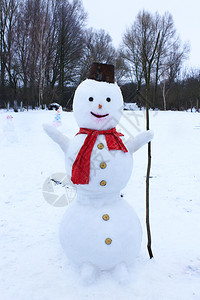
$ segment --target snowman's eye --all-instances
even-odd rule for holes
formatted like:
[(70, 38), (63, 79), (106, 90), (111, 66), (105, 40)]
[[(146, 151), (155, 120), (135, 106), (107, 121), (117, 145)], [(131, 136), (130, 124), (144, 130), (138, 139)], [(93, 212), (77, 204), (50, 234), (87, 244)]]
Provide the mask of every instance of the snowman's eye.
[(111, 98), (108, 97), (107, 99), (106, 97), (106, 101), (109, 102), (111, 101)]
[(89, 100), (91, 102), (94, 100), (93, 97), (90, 97)]

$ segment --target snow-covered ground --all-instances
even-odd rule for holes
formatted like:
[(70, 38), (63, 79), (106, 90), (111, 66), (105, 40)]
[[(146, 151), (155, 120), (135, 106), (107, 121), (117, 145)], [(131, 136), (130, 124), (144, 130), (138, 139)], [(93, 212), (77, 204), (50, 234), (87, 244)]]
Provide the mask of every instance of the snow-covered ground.
[[(0, 116), (0, 290), (0, 300), (98, 300), (102, 299), (125, 300), (183, 300), (200, 299), (200, 174), (200, 114), (185, 112), (151, 112), (151, 127), (154, 131), (155, 135), (152, 145), (152, 167), (150, 185), (150, 200), (153, 259), (149, 260), (146, 247), (145, 212), (145, 178), (147, 159), (147, 147), (145, 146), (134, 154), (134, 170), (131, 178), (123, 193), (126, 200), (133, 206), (141, 221), (143, 228), (143, 241), (140, 255), (130, 275), (130, 283), (126, 285), (119, 285), (109, 273), (102, 273), (96, 283), (91, 286), (85, 286), (80, 283), (78, 274), (66, 258), (60, 245), (58, 237), (59, 224), (67, 206), (56, 207), (46, 202), (43, 196), (42, 189), (45, 181), (52, 173), (64, 173), (64, 157), (59, 147), (43, 132), (42, 123), (52, 123), (55, 116), (55, 111), (35, 111), (11, 113), (1, 111)], [(125, 111), (119, 126), (127, 137), (145, 129), (144, 111)], [(63, 112), (61, 131), (65, 133), (72, 138), (78, 129), (72, 113)], [(7, 115), (12, 115), (13, 119), (7, 119)]]

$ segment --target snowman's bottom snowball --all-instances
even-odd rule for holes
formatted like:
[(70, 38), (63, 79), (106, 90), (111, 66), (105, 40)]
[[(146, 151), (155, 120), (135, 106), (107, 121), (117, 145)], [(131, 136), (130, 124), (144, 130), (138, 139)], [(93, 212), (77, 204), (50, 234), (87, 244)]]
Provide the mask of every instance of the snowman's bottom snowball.
[(101, 270), (108, 270), (113, 268), (120, 263), (124, 263), (127, 265), (132, 265), (139, 253), (141, 244), (142, 234), (141, 224), (134, 210), (127, 202), (120, 198), (119, 197), (116, 201), (98, 208), (90, 205), (83, 205), (78, 202), (77, 199), (68, 207), (61, 224), (60, 229), (60, 237), (61, 243), (68, 258), (74, 263), (80, 266), (86, 263), (90, 263)]

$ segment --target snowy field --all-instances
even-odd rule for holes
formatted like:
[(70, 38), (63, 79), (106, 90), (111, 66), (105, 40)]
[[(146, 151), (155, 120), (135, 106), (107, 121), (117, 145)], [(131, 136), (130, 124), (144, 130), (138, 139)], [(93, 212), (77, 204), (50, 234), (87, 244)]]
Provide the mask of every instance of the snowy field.
[[(134, 168), (132, 176), (127, 186), (123, 192), (124, 198), (133, 206), (141, 221), (143, 228), (143, 239), (141, 251), (134, 268), (130, 275), (130, 283), (123, 285), (118, 284), (109, 273), (102, 273), (97, 282), (91, 286), (85, 286), (80, 283), (78, 273), (66, 258), (60, 245), (58, 237), (59, 224), (67, 207), (56, 207), (46, 202), (43, 196), (42, 190), (44, 182), (52, 173), (64, 173), (64, 156), (59, 147), (43, 132), (42, 123), (53, 123), (55, 111), (34, 111), (14, 113), (0, 111), (0, 272), (0, 300), (100, 300), (104, 299), (108, 300), (200, 300), (200, 154), (200, 114), (187, 112), (151, 112), (151, 127), (154, 131), (155, 136), (152, 145), (152, 167), (150, 183), (150, 200), (153, 259), (149, 260), (146, 247), (145, 210), (145, 179), (147, 159), (147, 147), (145, 146), (134, 154)], [(133, 112), (125, 111), (119, 127), (125, 133), (126, 137), (134, 136), (145, 128), (144, 112), (139, 111)], [(72, 138), (78, 129), (72, 113), (62, 112), (62, 125), (59, 129)], [(7, 119), (8, 114), (14, 118)]]

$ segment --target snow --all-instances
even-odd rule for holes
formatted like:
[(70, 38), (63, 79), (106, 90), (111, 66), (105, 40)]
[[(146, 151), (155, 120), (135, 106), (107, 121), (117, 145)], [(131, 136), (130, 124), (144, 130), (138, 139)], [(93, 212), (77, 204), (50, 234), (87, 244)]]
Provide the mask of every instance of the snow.
[[(119, 300), (123, 299), (130, 300), (134, 299), (143, 300), (149, 299), (156, 300), (177, 300), (200, 299), (200, 242), (199, 238), (200, 226), (199, 218), (200, 210), (200, 203), (198, 191), (200, 184), (199, 168), (200, 164), (200, 117), (199, 113), (181, 112), (150, 112), (150, 123), (155, 135), (152, 145), (152, 165), (150, 185), (150, 214), (152, 237), (152, 247), (155, 259), (150, 260), (146, 248), (145, 215), (145, 178), (147, 158), (147, 147), (145, 146), (134, 154), (134, 167), (132, 177), (123, 192), (124, 197), (134, 208), (140, 219), (143, 229), (143, 239), (140, 255), (131, 271), (129, 284), (125, 285), (118, 284), (109, 273), (103, 272), (94, 284), (90, 286), (84, 286), (80, 282), (78, 273), (66, 258), (58, 239), (58, 228), (67, 207), (55, 207), (46, 202), (43, 197), (42, 188), (46, 179), (53, 173), (64, 173), (64, 155), (58, 146), (49, 139), (42, 129), (42, 123), (53, 123), (55, 112), (51, 111), (35, 111), (12, 113), (12, 127), (6, 117), (9, 113), (1, 111), (0, 116), (0, 156), (1, 160), (0, 175), (1, 198), (0, 207), (0, 300), (24, 300), (28, 298), (32, 300), (97, 300), (108, 299)], [(125, 111), (118, 127), (128, 139), (131, 134), (135, 135), (145, 129), (144, 111)], [(62, 126), (58, 128), (70, 138), (76, 134), (78, 127), (72, 113), (64, 112), (62, 116)]]
[(139, 108), (136, 103), (124, 103), (124, 109), (128, 110), (135, 111), (139, 110)]

